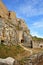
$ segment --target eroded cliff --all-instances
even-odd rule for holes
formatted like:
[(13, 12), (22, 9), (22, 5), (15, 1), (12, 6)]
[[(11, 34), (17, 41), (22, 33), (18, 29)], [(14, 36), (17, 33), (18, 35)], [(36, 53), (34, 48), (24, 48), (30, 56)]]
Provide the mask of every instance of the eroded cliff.
[(19, 43), (23, 43), (23, 45), (30, 47), (32, 45), (30, 44), (32, 39), (30, 33), (30, 31), (25, 23), (25, 21), (21, 19), (16, 17), (16, 13), (11, 11), (8, 11), (8, 10), (2, 2), (0, 0), (0, 44), (10, 45), (13, 44), (14, 45)]

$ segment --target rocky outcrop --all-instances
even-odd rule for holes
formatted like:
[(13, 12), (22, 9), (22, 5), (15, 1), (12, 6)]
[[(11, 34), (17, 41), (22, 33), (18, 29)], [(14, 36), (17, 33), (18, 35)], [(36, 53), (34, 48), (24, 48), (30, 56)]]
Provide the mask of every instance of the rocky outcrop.
[(24, 20), (21, 19), (16, 17), (16, 13), (11, 11), (8, 11), (3, 3), (0, 1), (0, 44), (11, 45), (11, 44), (15, 45), (19, 43), (23, 43), (24, 45), (29, 47), (30, 46), (32, 45), (30, 44), (32, 39), (30, 33), (30, 31), (27, 26)]
[[(41, 52), (36, 54), (29, 56), (31, 57), (24, 58), (21, 62), (20, 60), (20, 65), (23, 65), (21, 64), (26, 65), (38, 65), (43, 62), (43, 52)], [(43, 65), (42, 63), (41, 65)]]
[(1, 0), (0, 1), (0, 16), (4, 18), (8, 18), (8, 17), (7, 14), (8, 16), (8, 11), (6, 7), (4, 5)]
[(1, 59), (0, 57), (0, 65), (15, 65), (15, 59), (14, 59), (10, 57), (9, 57), (5, 59)]

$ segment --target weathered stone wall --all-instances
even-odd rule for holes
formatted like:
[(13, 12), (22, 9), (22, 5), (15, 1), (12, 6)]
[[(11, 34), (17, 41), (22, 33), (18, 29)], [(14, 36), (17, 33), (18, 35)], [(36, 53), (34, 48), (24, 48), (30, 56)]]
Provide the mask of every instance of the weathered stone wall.
[(0, 24), (1, 22), (0, 27), (0, 32), (1, 30), (0, 35), (0, 43), (9, 44), (13, 44), (22, 43), (26, 46), (27, 44), (27, 46), (31, 45), (30, 42), (31, 40), (30, 31), (27, 26), (24, 20), (21, 19), (16, 17), (16, 13), (11, 11), (8, 11), (2, 2), (0, 0)]
[(43, 41), (40, 41), (34, 40), (32, 41), (33, 45), (33, 48), (43, 48)]
[[(21, 43), (21, 40), (24, 39), (23, 43), (26, 46), (26, 45), (29, 46), (30, 45), (31, 36), (30, 36), (30, 33), (28, 32), (28, 35), (27, 32), (24, 31), (23, 29), (19, 29), (17, 28), (18, 27), (18, 24), (15, 24), (15, 21), (14, 24), (11, 21), (13, 21), (8, 19), (8, 20), (7, 19), (0, 18), (0, 22), (1, 24), (0, 24), (0, 30), (2, 31), (0, 32), (0, 42), (3, 41), (6, 46), (7, 44), (13, 44), (14, 45), (18, 43)], [(28, 30), (27, 31), (28, 31)]]
[(7, 12), (10, 14), (8, 15), (10, 19), (15, 20), (16, 18), (16, 13), (12, 11)]
[(2, 41), (3, 39), (4, 43), (4, 44), (13, 43), (13, 44), (17, 42), (17, 30), (11, 26), (10, 28), (10, 24), (8, 25), (9, 24), (5, 22), (8, 21), (1, 18), (0, 19), (0, 24), (1, 22), (0, 27), (0, 41)]
[(7, 9), (1, 1), (0, 2), (0, 16), (6, 18), (8, 18), (7, 14), (8, 16), (8, 10)]
[(30, 34), (30, 31), (27, 26), (25, 22), (24, 21), (24, 20), (17, 18), (17, 21), (20, 23), (18, 24), (20, 28), (19, 31), (20, 31), (19, 34), (19, 40), (23, 42), (22, 43), (25, 45), (23, 46), (30, 47), (31, 47), (31, 43), (30, 45), (32, 38)]

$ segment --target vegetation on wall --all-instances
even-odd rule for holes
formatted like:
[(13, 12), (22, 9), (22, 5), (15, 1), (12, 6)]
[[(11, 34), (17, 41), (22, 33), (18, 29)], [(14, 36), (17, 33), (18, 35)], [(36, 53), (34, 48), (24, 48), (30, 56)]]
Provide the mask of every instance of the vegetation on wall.
[(43, 41), (43, 38), (40, 38), (36, 36), (32, 37), (33, 40), (41, 41)]

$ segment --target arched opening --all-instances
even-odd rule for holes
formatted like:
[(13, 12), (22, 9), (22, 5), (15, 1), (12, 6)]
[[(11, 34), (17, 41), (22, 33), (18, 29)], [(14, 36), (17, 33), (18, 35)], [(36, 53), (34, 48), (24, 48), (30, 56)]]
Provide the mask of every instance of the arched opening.
[(10, 11), (9, 13), (9, 18), (10, 16)]
[(21, 43), (25, 42), (24, 41), (24, 39), (21, 39)]
[(1, 19), (1, 14), (0, 17)]
[(43, 46), (41, 45), (40, 45), (41, 49)]
[(1, 40), (1, 44), (5, 43), (4, 42), (4, 40)]

